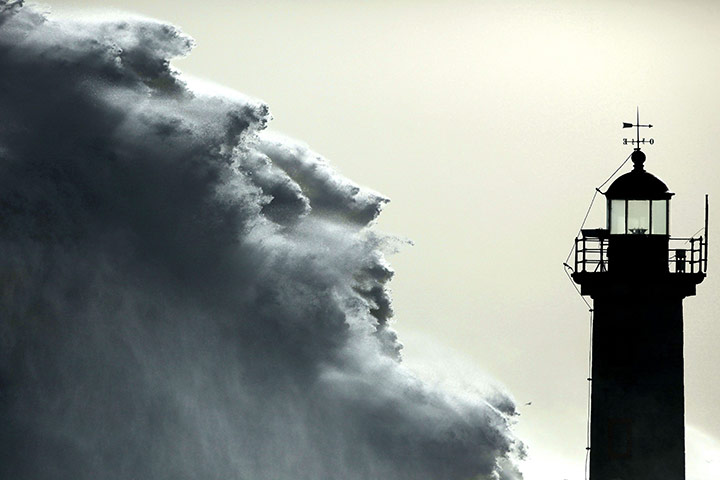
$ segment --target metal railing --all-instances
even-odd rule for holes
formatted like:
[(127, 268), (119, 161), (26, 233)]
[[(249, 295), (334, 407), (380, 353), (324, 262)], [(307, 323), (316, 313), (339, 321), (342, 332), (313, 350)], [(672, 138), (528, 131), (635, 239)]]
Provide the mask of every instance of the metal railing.
[(707, 262), (706, 251), (707, 253), (706, 243), (702, 236), (691, 238), (670, 238), (669, 255), (669, 268), (670, 272), (679, 273), (706, 273)]
[(608, 243), (608, 238), (596, 237), (591, 237), (583, 235), (575, 238), (575, 272), (604, 272), (608, 271), (607, 251)]
[[(668, 252), (668, 270), (672, 273), (706, 273), (707, 265), (707, 243), (702, 236), (690, 238), (670, 238)], [(609, 239), (608, 237), (582, 235), (575, 238), (575, 272), (607, 272), (609, 268), (607, 252)]]

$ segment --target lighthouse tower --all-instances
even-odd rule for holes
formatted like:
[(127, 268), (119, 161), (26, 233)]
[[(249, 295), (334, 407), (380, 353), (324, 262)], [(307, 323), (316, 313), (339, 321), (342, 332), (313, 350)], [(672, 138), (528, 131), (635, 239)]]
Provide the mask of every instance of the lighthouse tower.
[(671, 193), (665, 183), (644, 169), (646, 155), (636, 147), (632, 154), (633, 169), (615, 180), (604, 194), (607, 199), (607, 226), (603, 229), (583, 230), (576, 240), (574, 281), (580, 285), (581, 293), (593, 298), (590, 439), (590, 480), (685, 480), (683, 346), (683, 298), (696, 294), (696, 287), (705, 277), (707, 250), (707, 235), (696, 238), (671, 238), (669, 226)]

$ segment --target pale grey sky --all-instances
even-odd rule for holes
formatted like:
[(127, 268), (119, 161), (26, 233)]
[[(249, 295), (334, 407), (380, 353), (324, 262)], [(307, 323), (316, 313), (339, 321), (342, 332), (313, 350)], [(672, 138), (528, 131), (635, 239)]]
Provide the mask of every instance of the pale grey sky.
[[(392, 198), (376, 228), (410, 239), (416, 244), (389, 258), (397, 273), (392, 283), (396, 321), (407, 363), (469, 384), (487, 375), (506, 385), (518, 402), (521, 414), (516, 429), (530, 449), (525, 469), (527, 479), (583, 479), (587, 390), (588, 312), (563, 273), (562, 265), (594, 191), (631, 152), (620, 140), (631, 133), (620, 128), (623, 121), (632, 121), (638, 105), (643, 123), (652, 122), (655, 145), (647, 148), (647, 169), (664, 180), (676, 194), (671, 204), (671, 234), (687, 237), (703, 226), (703, 194), (710, 193), (710, 276), (685, 303), (686, 387), (689, 480), (720, 475), (719, 348), (717, 257), (720, 234), (715, 214), (720, 196), (720, 167), (715, 159), (720, 121), (720, 56), (720, 5), (713, 2), (547, 2), (455, 1), (433, 2), (226, 1), (186, 2), (123, 0), (63, 1), (49, 1), (52, 11), (65, 14), (76, 8), (111, 7), (171, 21), (195, 38), (198, 45), (190, 57), (174, 63), (183, 72), (216, 82), (268, 102), (275, 119), (269, 127), (306, 142), (350, 178)], [(599, 198), (588, 226), (604, 223), (604, 202)]]

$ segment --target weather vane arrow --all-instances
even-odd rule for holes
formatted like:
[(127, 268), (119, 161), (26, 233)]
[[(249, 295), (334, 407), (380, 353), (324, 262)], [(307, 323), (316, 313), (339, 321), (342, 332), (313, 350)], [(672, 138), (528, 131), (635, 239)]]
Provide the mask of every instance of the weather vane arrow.
[(631, 123), (623, 122), (623, 128), (629, 128), (636, 127), (637, 131), (637, 139), (631, 139), (623, 138), (623, 144), (626, 145), (628, 144), (637, 145), (636, 150), (640, 150), (640, 144), (650, 143), (650, 145), (654, 144), (654, 139), (652, 138), (646, 140), (644, 137), (640, 140), (640, 127), (652, 128), (654, 126), (651, 124), (640, 124), (639, 117), (639, 106), (636, 111), (636, 124)]

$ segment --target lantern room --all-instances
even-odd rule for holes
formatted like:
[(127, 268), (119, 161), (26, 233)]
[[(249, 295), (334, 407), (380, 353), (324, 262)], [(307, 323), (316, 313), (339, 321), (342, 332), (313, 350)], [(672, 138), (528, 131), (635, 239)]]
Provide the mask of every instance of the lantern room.
[(673, 194), (668, 189), (667, 185), (658, 178), (644, 170), (643, 164), (646, 158), (645, 154), (639, 150), (635, 150), (631, 156), (634, 166), (632, 171), (620, 177), (610, 186), (605, 194), (607, 201), (607, 225), (610, 235), (669, 235), (669, 201)]
[(608, 221), (607, 226), (610, 239), (608, 247), (608, 262), (617, 271), (651, 274), (667, 271), (669, 231), (669, 201), (672, 195), (665, 183), (644, 169), (645, 154), (637, 148), (631, 156), (634, 166), (632, 171), (623, 175), (613, 182), (606, 192)]

